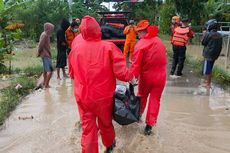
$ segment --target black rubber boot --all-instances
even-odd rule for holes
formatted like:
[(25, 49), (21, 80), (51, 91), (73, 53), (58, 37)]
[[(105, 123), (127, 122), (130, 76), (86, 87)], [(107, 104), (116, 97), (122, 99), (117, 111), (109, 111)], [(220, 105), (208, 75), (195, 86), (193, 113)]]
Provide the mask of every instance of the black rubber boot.
[(107, 147), (105, 153), (112, 153), (114, 148), (116, 147), (116, 141), (114, 141), (114, 142), (111, 146)]
[(152, 126), (148, 125), (146, 125), (144, 132), (145, 135), (150, 135), (152, 132)]

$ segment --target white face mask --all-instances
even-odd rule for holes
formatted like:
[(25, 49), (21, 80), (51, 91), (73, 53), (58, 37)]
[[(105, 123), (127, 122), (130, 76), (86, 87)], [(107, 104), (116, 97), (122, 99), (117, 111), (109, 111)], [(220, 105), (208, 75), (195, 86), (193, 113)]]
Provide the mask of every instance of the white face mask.
[(78, 29), (76, 28), (72, 29), (72, 31), (76, 33), (77, 31), (78, 33)]
[(145, 35), (146, 35), (147, 32), (145, 31), (139, 31), (138, 34), (138, 38), (140, 39)]

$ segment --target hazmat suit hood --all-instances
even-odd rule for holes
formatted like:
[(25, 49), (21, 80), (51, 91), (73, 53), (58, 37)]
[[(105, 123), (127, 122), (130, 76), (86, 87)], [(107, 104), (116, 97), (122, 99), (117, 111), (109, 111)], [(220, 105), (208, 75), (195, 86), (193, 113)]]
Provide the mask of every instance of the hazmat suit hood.
[(80, 29), (83, 39), (89, 41), (96, 41), (101, 40), (101, 29), (98, 23), (93, 17), (89, 16), (84, 16), (86, 17), (83, 17), (80, 27)]
[(159, 31), (157, 26), (149, 26), (147, 29), (147, 34), (142, 38), (148, 39), (152, 38), (158, 35), (158, 31)]
[(51, 36), (52, 33), (54, 29), (54, 25), (50, 23), (45, 23), (44, 26), (44, 30), (47, 35)]

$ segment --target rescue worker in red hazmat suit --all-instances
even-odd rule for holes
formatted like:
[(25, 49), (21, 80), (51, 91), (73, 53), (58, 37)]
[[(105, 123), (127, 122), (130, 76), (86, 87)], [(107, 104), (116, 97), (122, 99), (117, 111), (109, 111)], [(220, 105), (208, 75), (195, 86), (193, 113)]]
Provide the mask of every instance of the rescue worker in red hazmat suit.
[(116, 85), (116, 78), (123, 81), (130, 81), (133, 77), (126, 66), (126, 62), (121, 50), (116, 47), (113, 43), (104, 41), (101, 40), (101, 30), (99, 25), (94, 18), (89, 16), (85, 16), (82, 20), (80, 27), (81, 34), (78, 35), (74, 40), (72, 44), (72, 49), (69, 56), (69, 73), (71, 78), (74, 79), (74, 92), (79, 109), (82, 125), (82, 136), (81, 141), (82, 149), (82, 153), (98, 153), (98, 132), (100, 132), (102, 142), (106, 148), (106, 153), (111, 153), (115, 145), (115, 133), (114, 128), (112, 124), (112, 119), (113, 97)]
[(139, 80), (138, 87), (138, 94), (141, 98), (141, 115), (144, 112), (146, 105), (148, 97), (149, 97), (149, 101), (146, 118), (146, 126), (144, 131), (145, 135), (150, 135), (152, 132), (152, 126), (156, 126), (160, 105), (160, 101), (163, 90), (165, 86), (166, 80), (166, 48), (161, 39), (157, 37), (158, 32), (158, 28), (155, 26), (150, 26), (148, 20), (142, 20), (138, 23), (137, 28), (138, 35), (141, 40), (136, 44), (134, 54), (134, 62), (131, 66), (131, 71), (134, 75)]

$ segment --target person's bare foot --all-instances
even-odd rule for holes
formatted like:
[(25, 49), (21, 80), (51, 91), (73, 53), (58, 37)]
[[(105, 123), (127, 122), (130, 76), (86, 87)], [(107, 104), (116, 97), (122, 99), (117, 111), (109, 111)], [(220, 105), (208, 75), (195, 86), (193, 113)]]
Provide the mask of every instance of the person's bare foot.
[(59, 77), (56, 78), (59, 80), (61, 80), (61, 78)]
[(202, 86), (206, 88), (206, 89), (210, 89), (211, 87), (211, 85), (207, 83), (206, 83)]
[(63, 76), (64, 78), (68, 78), (70, 77), (66, 74), (64, 74)]

